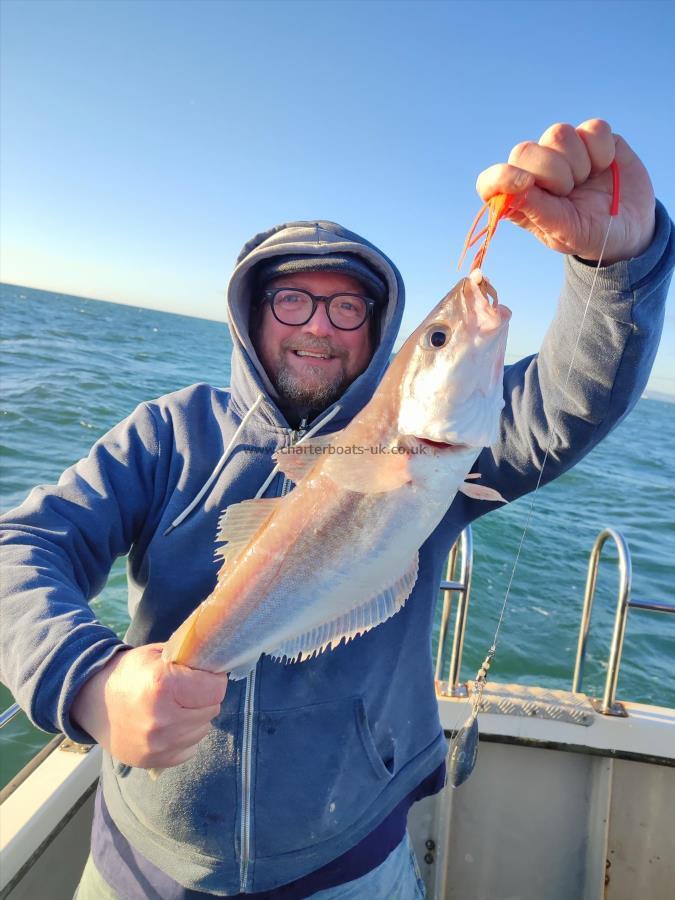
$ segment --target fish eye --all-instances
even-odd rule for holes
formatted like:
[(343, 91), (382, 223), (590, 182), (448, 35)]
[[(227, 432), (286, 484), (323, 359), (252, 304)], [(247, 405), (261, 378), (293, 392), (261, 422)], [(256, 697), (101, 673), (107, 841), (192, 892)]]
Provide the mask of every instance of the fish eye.
[(448, 328), (441, 324), (433, 324), (426, 332), (422, 340), (422, 346), (426, 349), (440, 349), (446, 344), (449, 339), (450, 333)]

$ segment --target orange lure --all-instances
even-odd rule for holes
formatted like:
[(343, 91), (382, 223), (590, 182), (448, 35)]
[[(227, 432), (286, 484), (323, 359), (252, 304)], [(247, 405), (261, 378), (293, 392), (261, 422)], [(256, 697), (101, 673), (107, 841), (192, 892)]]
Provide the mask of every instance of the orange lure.
[[(509, 194), (496, 194), (485, 203), (475, 218), (465, 240), (458, 266), (460, 270), (468, 250), (476, 244), (479, 240), (484, 239), (474, 258), (470, 268), (470, 272), (481, 266), (490, 243), (499, 223), (509, 208), (513, 206), (514, 196)], [(486, 211), (488, 215), (487, 225), (476, 233), (479, 223)]]

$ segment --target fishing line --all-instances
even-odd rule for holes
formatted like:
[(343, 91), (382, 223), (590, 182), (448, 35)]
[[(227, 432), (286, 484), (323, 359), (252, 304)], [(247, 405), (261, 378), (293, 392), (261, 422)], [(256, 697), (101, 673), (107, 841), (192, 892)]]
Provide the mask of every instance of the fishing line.
[[(471, 710), (468, 718), (452, 739), (449, 749), (449, 758), (452, 762), (460, 752), (459, 744), (463, 736), (467, 735), (473, 726), (480, 710), (489, 668), (495, 656), (502, 626), (516, 571), (533, 516), (537, 496), (556, 433), (562, 412), (562, 399), (566, 394), (589, 308), (594, 295), (599, 273), (609, 237), (613, 220), (618, 214), (619, 206), (620, 178), (618, 165), (615, 160), (611, 162), (612, 184), (612, 200), (610, 210), (610, 216), (599, 256), (594, 270), (592, 282), (584, 309), (561, 393), (560, 405), (555, 412), (544, 456), (532, 497), (508, 582), (497, 625), (490, 648), (475, 678), (470, 703)], [(491, 234), (478, 252), (482, 262)], [(492, 227), (492, 234), (496, 228), (496, 221)], [(468, 237), (464, 248), (470, 245)], [(472, 226), (475, 230), (477, 219)]]
[[(169, 534), (184, 521), (201, 501), (212, 486), (232, 452), (239, 437), (248, 422), (265, 398), (261, 392), (244, 416), (209, 478), (186, 508), (175, 518), (164, 532), (164, 537)], [(328, 414), (317, 422), (297, 443), (302, 444), (311, 438), (321, 427), (329, 422), (340, 410), (340, 406), (336, 405)], [(256, 498), (260, 498), (280, 469), (277, 464), (256, 494)]]
[[(524, 543), (532, 520), (538, 492), (556, 433), (562, 411), (560, 406), (556, 411), (538, 478), (532, 496), (530, 505), (513, 564), (500, 614), (490, 651), (493, 658), (496, 649), (505, 613)], [(561, 393), (561, 398), (566, 395), (568, 386), (590, 304), (594, 294), (599, 272), (609, 236), (613, 219), (610, 217), (599, 257), (577, 335), (569, 366)]]

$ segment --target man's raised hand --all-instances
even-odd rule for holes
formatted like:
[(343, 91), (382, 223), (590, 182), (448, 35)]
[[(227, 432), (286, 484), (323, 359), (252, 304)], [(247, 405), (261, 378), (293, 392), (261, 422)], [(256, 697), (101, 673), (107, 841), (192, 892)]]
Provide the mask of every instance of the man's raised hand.
[(574, 254), (588, 260), (598, 260), (606, 232), (612, 197), (612, 176), (609, 166), (615, 158), (620, 168), (621, 184), (619, 214), (612, 226), (603, 259), (605, 265), (641, 254), (650, 245), (655, 229), (655, 200), (650, 178), (642, 162), (623, 138), (612, 133), (610, 125), (601, 119), (590, 119), (575, 128), (567, 124), (554, 124), (544, 132), (538, 142), (524, 140), (513, 148), (506, 163), (491, 166), (481, 173), (477, 182), (478, 193), (485, 201), (497, 193), (507, 193), (517, 196), (516, 206), (504, 216), (532, 233), (547, 246), (565, 254)]

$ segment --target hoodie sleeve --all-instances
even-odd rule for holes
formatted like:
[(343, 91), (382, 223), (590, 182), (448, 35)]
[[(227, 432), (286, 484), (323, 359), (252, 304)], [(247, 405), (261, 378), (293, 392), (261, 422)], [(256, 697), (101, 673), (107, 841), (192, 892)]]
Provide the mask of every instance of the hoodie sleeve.
[[(664, 319), (666, 296), (675, 260), (673, 226), (663, 206), (657, 202), (655, 237), (643, 255), (600, 268), (593, 297), (582, 328), (582, 319), (597, 266), (569, 256), (565, 260), (565, 279), (557, 314), (545, 337), (540, 353), (506, 368), (504, 378), (504, 406), (499, 441), (481, 453), (474, 468), (482, 474), (481, 483), (498, 490), (508, 500), (513, 500), (535, 488), (551, 433), (553, 437), (542, 483), (548, 483), (578, 462), (629, 413), (644, 391), (657, 350)], [(474, 517), (492, 508), (492, 504), (469, 501)], [(563, 387), (578, 337), (579, 341), (566, 391)]]
[(155, 473), (159, 450), (157, 431), (151, 408), (144, 403), (129, 417), (94, 444), (89, 456), (64, 472), (57, 485), (36, 487), (21, 506), (5, 514), (0, 521), (3, 571), (1, 596), (3, 625), (0, 636), (0, 676), (37, 727), (49, 732), (61, 731), (78, 742), (91, 742), (91, 738), (70, 720), (69, 713), (73, 699), (84, 682), (105, 665), (114, 653), (127, 646), (109, 629), (98, 622), (88, 602), (102, 590), (114, 560), (127, 552), (151, 519), (155, 489)]

